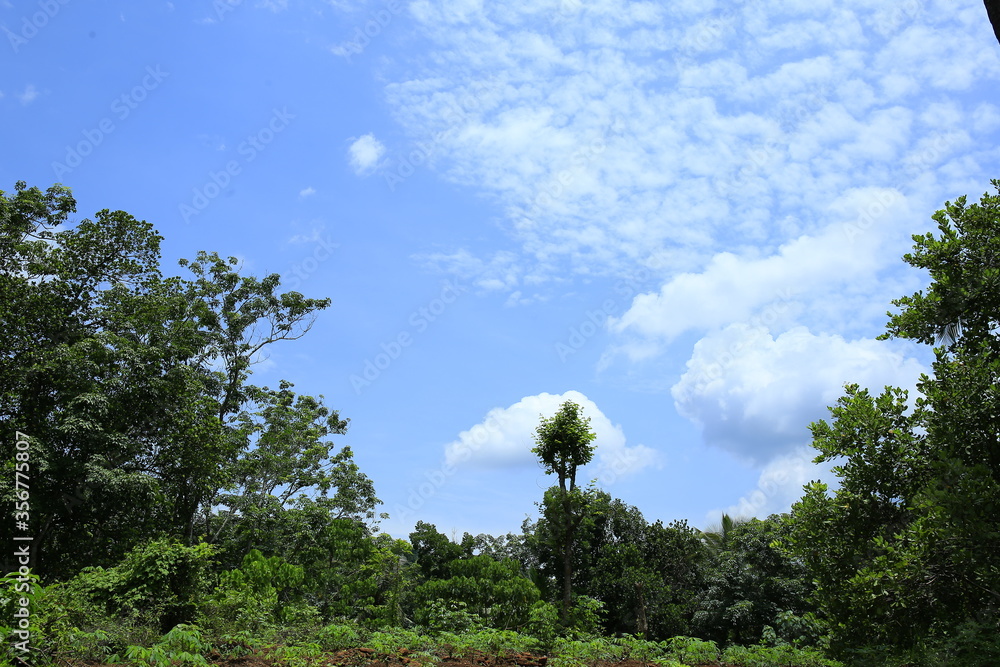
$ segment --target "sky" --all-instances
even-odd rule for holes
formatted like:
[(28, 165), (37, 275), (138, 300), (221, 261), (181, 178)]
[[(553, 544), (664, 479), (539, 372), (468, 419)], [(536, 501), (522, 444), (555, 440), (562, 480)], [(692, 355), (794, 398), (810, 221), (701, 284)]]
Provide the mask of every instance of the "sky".
[(274, 344), (252, 380), (275, 388), (283, 378), (351, 420), (348, 433), (333, 442), (351, 447), (389, 514), (380, 529), (403, 538), (422, 520), (450, 535), (517, 532), (553, 481), (531, 453), (535, 428), (567, 399), (581, 404), (597, 436), (596, 456), (579, 476), (641, 510), (646, 519), (708, 527), (723, 513), (761, 517), (788, 509), (811, 479), (834, 480), (828, 468), (813, 464), (808, 424), (827, 417), (846, 383), (913, 388), (932, 358), (929, 350), (905, 341), (880, 341), (892, 300), (925, 287), (929, 277), (901, 262), (915, 234), (935, 230), (931, 214), (962, 194), (976, 202), (1000, 173), (1000, 50), (980, 0), (675, 0), (666, 4), (617, 0), (411, 0), (194, 0), (187, 2), (0, 1), (0, 189), (10, 192), (18, 179), (42, 188), (61, 182), (74, 190), (80, 221), (102, 209), (125, 210), (162, 233), (164, 273), (183, 275), (177, 261), (205, 250), (239, 258), (248, 275), (281, 274), (284, 288), (332, 301), (301, 340)]

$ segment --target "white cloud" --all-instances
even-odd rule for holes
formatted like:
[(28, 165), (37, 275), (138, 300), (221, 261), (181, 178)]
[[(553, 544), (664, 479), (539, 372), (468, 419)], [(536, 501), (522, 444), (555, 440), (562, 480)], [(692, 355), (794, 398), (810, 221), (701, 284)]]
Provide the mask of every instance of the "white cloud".
[(322, 237), (322, 233), (325, 228), (322, 224), (317, 226), (314, 226), (308, 234), (296, 234), (290, 237), (287, 241), (288, 244), (296, 244), (315, 243), (320, 241)]
[(525, 282), (531, 282), (530, 278), (522, 275), (522, 269), (515, 254), (509, 251), (495, 251), (492, 256), (485, 260), (474, 255), (466, 249), (460, 249), (453, 252), (443, 253), (430, 253), (414, 256), (414, 259), (428, 267), (439, 268), (447, 272), (473, 281), (477, 288), (484, 292), (491, 292), (510, 289)]
[(303, 198), (310, 196), (316, 193), (316, 190), (312, 187), (308, 187), (303, 189), (299, 191), (299, 196)]
[(774, 513), (785, 512), (802, 497), (802, 487), (813, 480), (821, 480), (835, 487), (837, 481), (829, 468), (830, 464), (818, 465), (812, 462), (819, 452), (808, 446), (799, 446), (790, 452), (776, 457), (762, 467), (756, 486), (745, 493), (724, 509), (718, 509), (708, 513), (706, 517), (708, 525), (718, 521), (723, 513), (735, 518), (763, 518)]
[(726, 449), (745, 459), (760, 463), (787, 452), (791, 447), (810, 441), (808, 423), (828, 417), (827, 406), (833, 406), (842, 394), (844, 383), (856, 383), (878, 394), (886, 384), (913, 389), (924, 366), (889, 343), (870, 339), (846, 340), (838, 335), (812, 333), (804, 327), (796, 327), (775, 337), (766, 329), (734, 324), (699, 341), (695, 346), (685, 372), (671, 390), (677, 412), (701, 426), (704, 440), (709, 444)]
[[(913, 214), (907, 199), (894, 189), (861, 188), (846, 193), (830, 204), (824, 214), (831, 223), (814, 235), (803, 235), (780, 246), (775, 253), (763, 256), (753, 249), (740, 256), (726, 251), (715, 255), (702, 271), (678, 274), (657, 292), (637, 295), (623, 316), (609, 320), (609, 328), (630, 342), (622, 346), (634, 359), (633, 348), (649, 352), (660, 348), (648, 346), (650, 340), (666, 345), (688, 331), (704, 332), (738, 322), (762, 319), (766, 327), (790, 326), (804, 318), (813, 323), (839, 324), (849, 310), (857, 322), (858, 318), (854, 296), (860, 293), (868, 304), (879, 295), (871, 289), (878, 271), (890, 264), (896, 265), (909, 240), (906, 227), (898, 224)], [(886, 248), (898, 248), (900, 252), (890, 253)]]
[(17, 97), (20, 103), (25, 106), (33, 102), (38, 97), (39, 93), (36, 87), (32, 84), (28, 84), (23, 92), (18, 94)]
[(353, 141), (348, 151), (350, 164), (357, 175), (366, 175), (374, 171), (385, 152), (385, 147), (372, 133), (368, 133)]
[[(774, 247), (815, 232), (828, 204), (849, 190), (867, 187), (901, 187), (939, 202), (954, 195), (937, 179), (918, 185), (907, 171), (906, 158), (923, 135), (913, 119), (940, 97), (934, 90), (993, 86), (1000, 75), (1000, 57), (974, 40), (956, 37), (978, 28), (951, 12), (929, 12), (923, 7), (888, 8), (868, 0), (802, 3), (767, 1), (750, 5), (672, 4), (666, 7), (613, 0), (550, 3), (516, 0), (502, 4), (413, 2), (410, 13), (434, 46), (423, 62), (411, 63), (386, 88), (398, 120), (416, 141), (434, 145), (433, 168), (449, 179), (494, 195), (509, 216), (520, 272), (567, 276), (568, 268), (589, 274), (620, 273), (656, 254), (668, 257), (673, 275), (700, 270), (721, 250), (739, 256), (747, 246)], [(934, 132), (971, 132), (968, 153), (989, 161), (991, 116), (961, 101)], [(520, 285), (507, 282), (502, 288), (514, 292)], [(957, 164), (955, 169), (968, 173), (971, 164)], [(941, 49), (927, 50), (928, 43), (945, 44)]]
[[(445, 447), (446, 464), (484, 467), (488, 468), (509, 466), (524, 467), (538, 466), (537, 457), (530, 451), (535, 445), (534, 434), (542, 416), (547, 418), (553, 416), (563, 402), (570, 400), (582, 406), (584, 417), (589, 417), (591, 429), (596, 433), (595, 462), (588, 468), (604, 484), (610, 485), (622, 478), (659, 463), (660, 457), (654, 449), (642, 445), (628, 446), (621, 426), (613, 424), (600, 410), (595, 403), (579, 392), (570, 390), (560, 395), (545, 393), (526, 397), (506, 408), (493, 408), (480, 423), (459, 434), (458, 438)], [(577, 482), (583, 484), (588, 480), (582, 472), (578, 476)]]

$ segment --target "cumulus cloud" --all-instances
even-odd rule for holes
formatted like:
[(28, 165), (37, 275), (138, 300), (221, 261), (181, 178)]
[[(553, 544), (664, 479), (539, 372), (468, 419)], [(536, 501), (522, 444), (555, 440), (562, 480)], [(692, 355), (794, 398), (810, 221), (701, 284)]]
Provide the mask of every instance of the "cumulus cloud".
[[(542, 416), (550, 417), (556, 413), (562, 403), (569, 400), (582, 406), (584, 416), (591, 419), (590, 426), (596, 434), (595, 462), (587, 468), (604, 484), (612, 484), (622, 478), (659, 463), (660, 458), (656, 450), (644, 445), (628, 446), (620, 425), (613, 424), (600, 410), (594, 402), (581, 393), (573, 390), (560, 394), (543, 393), (526, 397), (505, 408), (493, 408), (480, 423), (459, 434), (459, 438), (445, 446), (445, 460), (448, 465), (494, 468), (499, 467), (529, 467), (538, 465), (536, 456), (530, 450), (535, 446), (534, 433)], [(578, 482), (586, 482), (586, 478), (582, 473), (578, 475)]]
[(742, 255), (726, 252), (716, 254), (702, 271), (682, 273), (665, 283), (658, 293), (638, 294), (627, 312), (608, 323), (615, 333), (632, 333), (669, 342), (688, 330), (703, 331), (746, 319), (763, 306), (777, 303), (787, 310), (787, 303), (806, 293), (811, 299), (824, 292), (842, 293), (845, 285), (869, 285), (871, 276), (886, 263), (885, 242), (901, 235), (894, 223), (911, 212), (905, 198), (895, 189), (861, 188), (839, 197), (828, 207), (836, 221), (817, 234), (801, 236), (781, 245), (775, 253), (764, 256), (752, 251)]
[(758, 464), (766, 462), (809, 440), (808, 423), (828, 417), (827, 406), (832, 406), (842, 394), (844, 383), (856, 383), (878, 393), (888, 384), (913, 389), (921, 372), (926, 370), (917, 360), (889, 347), (888, 343), (869, 339), (847, 340), (836, 334), (812, 334), (806, 327), (796, 327), (775, 337), (764, 328), (752, 328), (745, 324), (734, 324), (699, 341), (695, 346), (685, 372), (671, 390), (678, 412), (701, 426), (705, 441)]
[(355, 173), (364, 176), (374, 171), (385, 152), (385, 147), (372, 133), (368, 133), (353, 141), (348, 150), (349, 162)]
[(310, 196), (316, 193), (316, 190), (311, 186), (303, 189), (299, 191), (299, 196), (303, 198)]
[(836, 480), (828, 466), (812, 463), (818, 452), (809, 446), (800, 446), (787, 453), (776, 457), (763, 466), (756, 485), (726, 507), (709, 512), (706, 516), (708, 525), (718, 521), (723, 513), (735, 518), (763, 518), (771, 514), (787, 511), (790, 506), (801, 498), (803, 486), (811, 481), (819, 480), (835, 486)]

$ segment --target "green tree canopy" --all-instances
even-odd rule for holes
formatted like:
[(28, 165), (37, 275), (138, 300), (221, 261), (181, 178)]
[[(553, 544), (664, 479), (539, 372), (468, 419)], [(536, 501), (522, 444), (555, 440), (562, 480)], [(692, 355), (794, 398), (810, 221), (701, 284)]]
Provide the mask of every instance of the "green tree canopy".
[[(962, 649), (956, 637), (1000, 636), (1000, 532), (995, 518), (1000, 502), (1000, 299), (1000, 197), (986, 194), (978, 204), (968, 205), (964, 196), (934, 215), (940, 233), (914, 236), (915, 250), (904, 261), (931, 274), (929, 289), (893, 302), (901, 311), (890, 315), (887, 336), (944, 344), (936, 349), (932, 376), (923, 376), (918, 384), (921, 395), (911, 405), (907, 392), (890, 386), (876, 396), (852, 384), (831, 412), (833, 421), (812, 424), (813, 444), (821, 453), (815, 460), (835, 462), (841, 487), (831, 493), (824, 484), (813, 483), (793, 510), (792, 552), (805, 562), (817, 582), (816, 601), (833, 622), (835, 646), (846, 652), (860, 635), (871, 645), (883, 644), (904, 652), (938, 646), (940, 660), (953, 661)], [(1000, 181), (992, 182), (1000, 193)]]
[(590, 462), (593, 456), (595, 446), (591, 444), (596, 438), (596, 434), (590, 430), (590, 418), (582, 417), (582, 407), (571, 401), (565, 401), (555, 416), (548, 418), (542, 417), (541, 423), (536, 429), (535, 436), (536, 446), (531, 451), (538, 456), (547, 474), (556, 474), (561, 489), (566, 490), (568, 481), (570, 490), (576, 488), (576, 474), (578, 468)]
[(42, 575), (69, 576), (85, 565), (115, 564), (132, 548), (159, 534), (176, 536), (191, 544), (210, 530), (208, 518), (220, 503), (231, 507), (230, 518), (248, 519), (265, 498), (276, 498), (279, 505), (305, 490), (332, 496), (340, 516), (370, 517), (377, 501), (369, 480), (358, 472), (348, 448), (332, 455), (323, 437), (343, 432), (347, 423), (312, 397), (296, 397), (286, 382), (275, 392), (248, 383), (252, 366), (273, 342), (301, 338), (330, 299), (309, 299), (296, 292), (281, 293), (277, 273), (260, 279), (239, 273), (238, 260), (200, 251), (194, 261), (181, 261), (190, 277), (163, 277), (160, 268), (160, 237), (150, 224), (121, 211), (99, 211), (94, 218), (67, 225), (77, 206), (68, 188), (56, 184), (45, 192), (18, 182), (12, 195), (0, 191), (0, 322), (5, 332), (0, 354), (0, 426), (6, 434), (0, 447), (4, 469), (0, 496), (11, 511), (14, 431), (30, 435), (33, 553), (42, 557), (31, 564)]

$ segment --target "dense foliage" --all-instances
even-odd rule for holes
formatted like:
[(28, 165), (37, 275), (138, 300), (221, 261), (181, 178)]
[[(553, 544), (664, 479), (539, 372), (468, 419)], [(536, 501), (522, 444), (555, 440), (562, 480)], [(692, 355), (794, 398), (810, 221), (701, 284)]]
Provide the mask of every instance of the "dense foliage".
[[(271, 388), (251, 385), (252, 367), (269, 345), (303, 336), (329, 301), (281, 291), (279, 278), (242, 276), (235, 260), (204, 252), (181, 264), (188, 277), (162, 276), (158, 236), (151, 226), (117, 210), (68, 226), (76, 205), (68, 189), (55, 185), (46, 192), (18, 183), (13, 194), (0, 193), (0, 322), (5, 332), (0, 369), (0, 494), (11, 525), (17, 512), (14, 470), (31, 461), (33, 559), (25, 566), (11, 549), (4, 549), (0, 632), (11, 637), (23, 600), (31, 606), (31, 645), (35, 661), (92, 660), (147, 665), (206, 664), (205, 654), (265, 651), (287, 663), (308, 664), (328, 652), (364, 646), (377, 656), (400, 656), (422, 665), (457, 656), (496, 656), (523, 650), (549, 654), (555, 667), (571, 667), (627, 659), (662, 665), (835, 665), (831, 657), (856, 665), (1000, 664), (1000, 532), (994, 517), (1000, 497), (1000, 195), (968, 206), (964, 197), (934, 215), (940, 233), (917, 236), (906, 262), (931, 274), (928, 290), (895, 301), (886, 335), (938, 345), (932, 375), (920, 378), (918, 398), (892, 386), (877, 394), (850, 384), (826, 421), (811, 425), (818, 461), (834, 462), (840, 485), (810, 484), (790, 513), (754, 520), (724, 516), (719, 529), (702, 532), (682, 522), (649, 522), (638, 509), (575, 477), (593, 455), (593, 435), (579, 405), (568, 403), (539, 422), (534, 453), (558, 481), (538, 499), (539, 517), (514, 534), (449, 537), (421, 521), (405, 541), (378, 532), (375, 486), (356, 466), (351, 449), (330, 443), (349, 423), (319, 397), (297, 395), (288, 381)], [(14, 452), (15, 433), (26, 433), (27, 455)], [(22, 658), (12, 641), (5, 655)]]

